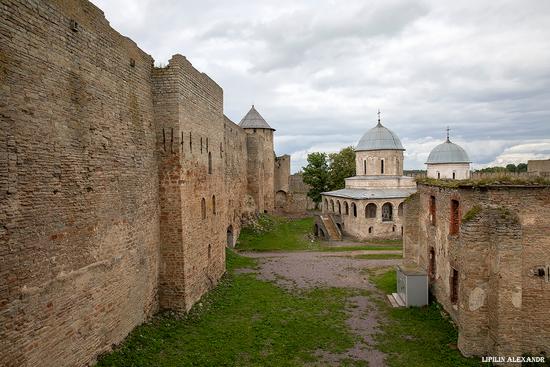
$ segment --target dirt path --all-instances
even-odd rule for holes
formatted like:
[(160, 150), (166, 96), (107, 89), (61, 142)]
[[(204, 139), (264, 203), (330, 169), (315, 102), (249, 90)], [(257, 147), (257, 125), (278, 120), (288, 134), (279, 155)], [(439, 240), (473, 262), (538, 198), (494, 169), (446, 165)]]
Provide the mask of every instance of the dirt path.
[[(258, 274), (261, 279), (272, 281), (282, 287), (289, 289), (300, 288), (329, 287), (351, 288), (377, 292), (374, 287), (369, 281), (365, 269), (391, 266), (400, 263), (400, 259), (376, 260), (359, 259), (350, 257), (365, 252), (361, 251), (346, 252), (289, 252), (257, 253), (240, 253), (243, 255), (256, 258), (259, 264)], [(347, 323), (351, 331), (361, 337), (361, 341), (342, 354), (334, 354), (323, 351), (318, 351), (318, 355), (323, 358), (324, 365), (332, 365), (337, 366), (342, 359), (349, 358), (367, 361), (369, 366), (384, 366), (384, 354), (374, 348), (373, 336), (376, 332), (380, 315), (375, 304), (367, 296), (355, 296), (348, 299), (348, 306), (346, 310), (349, 315)], [(368, 253), (395, 253), (391, 251), (368, 251)]]

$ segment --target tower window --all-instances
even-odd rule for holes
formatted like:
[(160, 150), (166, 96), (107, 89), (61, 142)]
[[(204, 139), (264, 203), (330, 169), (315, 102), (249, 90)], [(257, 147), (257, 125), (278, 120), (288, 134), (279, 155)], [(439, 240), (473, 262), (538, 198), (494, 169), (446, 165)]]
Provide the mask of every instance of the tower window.
[(368, 161), (364, 160), (364, 175), (368, 174), (367, 173), (367, 162)]
[(453, 170), (452, 177), (454, 180), (456, 176), (456, 174)]
[(201, 215), (202, 219), (206, 219), (206, 202), (204, 198), (202, 198), (201, 201)]
[(212, 153), (210, 152), (208, 152), (208, 174), (212, 174)]
[(458, 302), (459, 279), (459, 275), (457, 270), (453, 268), (451, 269), (450, 286), (450, 291), (451, 289), (450, 295), (450, 299), (452, 304), (457, 304)]
[(381, 163), (381, 174), (384, 174), (384, 161), (382, 158)]

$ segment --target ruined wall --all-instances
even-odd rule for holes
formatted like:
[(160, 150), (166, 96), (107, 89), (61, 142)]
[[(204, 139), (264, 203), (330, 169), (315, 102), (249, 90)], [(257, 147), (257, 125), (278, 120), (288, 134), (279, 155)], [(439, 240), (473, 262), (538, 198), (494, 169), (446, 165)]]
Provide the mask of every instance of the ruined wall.
[[(550, 187), (510, 187), (504, 186), (447, 188), (435, 186), (419, 185), (418, 200), (405, 204), (405, 214), (409, 216), (409, 205), (414, 215), (416, 202), (421, 206), (416, 222), (407, 216), (404, 239), (405, 261), (417, 263), (428, 270), (430, 247), (435, 249), (435, 277), (430, 281), (432, 292), (457, 323), (459, 328), (459, 347), (465, 355), (495, 355), (549, 352), (550, 324), (545, 312), (550, 306), (550, 283), (547, 278), (536, 276), (535, 270), (550, 265)], [(452, 199), (459, 201), (461, 223), (458, 234), (450, 234), (450, 203)], [(451, 272), (454, 267), (459, 273), (458, 299), (455, 305), (451, 300)], [(435, 224), (430, 221), (429, 200), (432, 195), (436, 198)]]
[(284, 213), (304, 213), (310, 210), (314, 210), (316, 206), (312, 199), (307, 195), (309, 191), (310, 187), (303, 182), (303, 178), (301, 173), (297, 173), (289, 176), (289, 191), (287, 196), (286, 205), (284, 209)]
[(87, 365), (96, 354), (109, 349), (156, 310), (159, 255), (159, 225), (158, 183), (151, 85), (152, 59), (133, 43), (110, 28), (101, 11), (87, 1), (20, 1), (0, 0), (0, 152), (2, 169), (0, 187), (0, 366), (40, 366)]
[(549, 175), (550, 173), (550, 159), (545, 159), (547, 160), (529, 160), (528, 163), (528, 173), (531, 174), (544, 174)]
[(279, 211), (284, 211), (287, 206), (287, 203), (289, 195), (290, 173), (290, 155), (283, 155), (275, 158), (274, 171), (274, 175), (275, 209)]

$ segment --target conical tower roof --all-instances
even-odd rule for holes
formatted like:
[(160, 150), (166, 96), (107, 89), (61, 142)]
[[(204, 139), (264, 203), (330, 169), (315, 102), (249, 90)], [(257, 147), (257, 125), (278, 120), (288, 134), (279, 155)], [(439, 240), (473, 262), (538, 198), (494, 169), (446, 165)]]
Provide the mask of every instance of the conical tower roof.
[(248, 112), (239, 123), (239, 126), (245, 129), (251, 129), (249, 128), (260, 129), (269, 129), (275, 131), (265, 120), (259, 113), (255, 108), (253, 104), (251, 108)]

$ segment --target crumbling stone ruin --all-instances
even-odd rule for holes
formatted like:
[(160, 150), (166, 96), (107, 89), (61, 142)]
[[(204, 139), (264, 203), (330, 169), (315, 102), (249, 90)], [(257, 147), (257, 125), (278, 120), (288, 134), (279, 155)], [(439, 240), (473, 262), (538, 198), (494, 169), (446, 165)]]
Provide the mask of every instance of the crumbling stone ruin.
[(497, 182), (478, 185), (474, 182), (428, 181), (418, 185), (418, 191), (405, 201), (404, 214), (404, 262), (420, 266), (428, 273), (431, 292), (456, 323), (459, 331), (458, 347), (464, 355), (495, 356), (512, 356), (550, 354), (550, 320), (548, 313), (550, 302), (550, 187), (546, 184), (502, 185)]
[[(186, 311), (219, 280), (225, 270), (225, 246), (234, 246), (243, 222), (260, 213), (274, 211), (275, 182), (288, 181), (289, 170), (276, 170), (272, 128), (240, 127), (223, 115), (223, 89), (180, 55), (174, 55), (166, 67), (155, 68), (153, 59), (134, 43), (111, 28), (102, 11), (86, 0), (0, 0), (0, 366), (62, 366), (85, 365), (124, 339), (130, 331), (160, 309)], [(277, 189), (289, 196), (288, 185)]]

